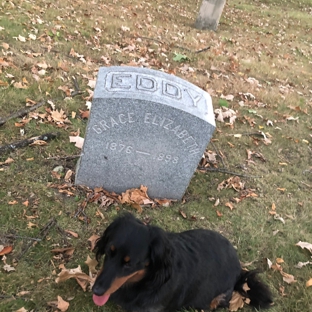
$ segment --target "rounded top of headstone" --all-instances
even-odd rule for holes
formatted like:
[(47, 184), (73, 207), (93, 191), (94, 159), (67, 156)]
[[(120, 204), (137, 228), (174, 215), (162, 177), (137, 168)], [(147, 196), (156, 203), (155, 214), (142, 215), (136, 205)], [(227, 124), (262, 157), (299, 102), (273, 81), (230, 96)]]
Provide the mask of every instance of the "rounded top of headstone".
[(155, 102), (177, 108), (193, 115), (208, 122), (215, 127), (215, 120), (213, 110), (211, 97), (208, 93), (191, 83), (176, 76), (172, 75), (156, 70), (143, 68), (124, 66), (114, 66), (110, 67), (103, 67), (99, 68), (98, 77), (93, 99), (106, 98), (116, 98), (139, 99), (144, 101)]

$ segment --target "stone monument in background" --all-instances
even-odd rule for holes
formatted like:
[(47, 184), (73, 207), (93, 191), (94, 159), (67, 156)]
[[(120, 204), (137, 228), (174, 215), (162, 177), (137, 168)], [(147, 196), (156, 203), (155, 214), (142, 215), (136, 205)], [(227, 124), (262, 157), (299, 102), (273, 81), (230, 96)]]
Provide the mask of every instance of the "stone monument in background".
[(147, 186), (149, 197), (156, 198), (181, 199), (196, 168), (209, 142), (215, 128), (215, 121), (211, 99), (209, 94), (196, 86), (178, 77), (154, 70), (142, 68), (126, 67), (102, 67), (99, 71), (96, 85), (81, 158), (77, 166), (75, 183), (92, 187), (102, 187), (107, 190), (120, 193), (132, 188), (137, 188), (141, 185)]
[(195, 23), (195, 27), (198, 29), (203, 29), (212, 30), (216, 31), (218, 26), (219, 21), (222, 14), (222, 12), (226, 2), (226, 0), (203, 0), (197, 19)]

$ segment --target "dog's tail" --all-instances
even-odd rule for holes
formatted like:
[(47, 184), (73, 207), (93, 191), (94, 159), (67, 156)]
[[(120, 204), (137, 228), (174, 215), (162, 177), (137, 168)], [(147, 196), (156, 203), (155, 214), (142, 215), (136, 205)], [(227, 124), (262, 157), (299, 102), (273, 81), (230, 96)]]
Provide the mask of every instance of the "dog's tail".
[(248, 298), (250, 301), (250, 305), (258, 309), (266, 309), (270, 307), (273, 303), (272, 294), (268, 286), (261, 281), (256, 275), (260, 272), (257, 270), (247, 271), (243, 270), (242, 271), (234, 288), (234, 290), (238, 291), (242, 296)]

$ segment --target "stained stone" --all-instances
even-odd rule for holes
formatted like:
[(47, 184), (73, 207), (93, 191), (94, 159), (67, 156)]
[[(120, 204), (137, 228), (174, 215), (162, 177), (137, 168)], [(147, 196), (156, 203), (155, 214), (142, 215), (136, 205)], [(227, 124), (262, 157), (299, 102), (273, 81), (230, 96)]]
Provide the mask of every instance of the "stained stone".
[(76, 184), (91, 187), (102, 187), (109, 191), (120, 193), (132, 188), (136, 188), (143, 185), (148, 187), (148, 194), (153, 198), (160, 198), (181, 199), (212, 135), (215, 128), (215, 122), (211, 99), (210, 95), (196, 86), (178, 77), (154, 70), (142, 68), (126, 67), (101, 67), (99, 71), (96, 85), (81, 158), (78, 163), (76, 173)]
[(205, 29), (212, 30), (216, 31), (219, 23), (226, 0), (203, 0), (202, 4), (195, 23), (195, 27), (198, 29)]

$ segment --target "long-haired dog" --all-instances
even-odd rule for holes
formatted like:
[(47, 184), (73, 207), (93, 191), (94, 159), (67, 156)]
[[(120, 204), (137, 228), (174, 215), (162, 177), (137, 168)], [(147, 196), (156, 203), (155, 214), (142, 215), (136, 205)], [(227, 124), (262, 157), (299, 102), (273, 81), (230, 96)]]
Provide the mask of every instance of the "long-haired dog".
[(272, 303), (272, 296), (269, 288), (258, 279), (256, 271), (243, 271), (234, 248), (226, 238), (214, 231), (202, 229), (191, 230), (180, 233), (173, 233), (167, 232), (156, 226), (146, 225), (130, 214), (125, 214), (118, 218), (110, 224), (96, 244), (97, 259), (105, 255), (103, 268), (97, 277), (93, 289), (93, 300), (96, 305), (102, 306), (110, 299), (127, 311), (144, 312), (172, 312), (184, 308), (188, 308), (212, 310), (219, 307), (228, 307), (233, 291), (237, 291), (250, 300), (250, 305), (259, 309), (268, 308)]

